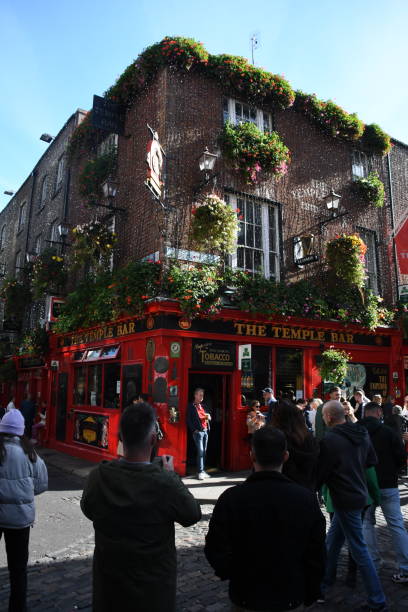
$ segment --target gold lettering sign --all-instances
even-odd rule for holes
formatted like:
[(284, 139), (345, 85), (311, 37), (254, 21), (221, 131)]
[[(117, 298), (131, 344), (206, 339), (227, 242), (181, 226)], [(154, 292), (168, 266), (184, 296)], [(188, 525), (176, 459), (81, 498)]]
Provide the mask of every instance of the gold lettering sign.
[(349, 332), (337, 331), (328, 331), (306, 328), (290, 327), (282, 325), (271, 325), (248, 323), (234, 323), (235, 332), (239, 335), (262, 337), (268, 336), (273, 338), (306, 341), (331, 342), (331, 343), (350, 344), (354, 344), (354, 334)]

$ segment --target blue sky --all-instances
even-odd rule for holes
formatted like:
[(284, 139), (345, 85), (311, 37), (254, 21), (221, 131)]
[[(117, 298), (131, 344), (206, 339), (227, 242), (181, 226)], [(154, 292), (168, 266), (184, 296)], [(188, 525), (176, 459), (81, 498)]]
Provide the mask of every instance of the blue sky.
[(246, 0), (63, 0), (2, 0), (0, 8), (2, 51), (0, 58), (1, 89), (0, 106), (0, 210), (8, 201), (4, 189), (16, 190), (28, 175), (47, 145), (38, 139), (42, 131), (55, 135), (75, 109), (91, 107), (93, 93), (102, 94), (143, 48), (167, 35), (185, 35), (201, 40), (210, 52), (250, 56), (250, 36), (255, 32), (259, 34), (260, 45), (255, 54), (255, 63), (274, 73), (283, 74), (293, 86), (325, 99), (330, 98), (368, 123), (375, 122), (394, 137), (408, 143), (408, 125), (406, 119), (408, 96), (407, 62), (408, 54), (406, 27), (408, 20), (408, 2), (403, 0), (260, 0), (253, 2)]

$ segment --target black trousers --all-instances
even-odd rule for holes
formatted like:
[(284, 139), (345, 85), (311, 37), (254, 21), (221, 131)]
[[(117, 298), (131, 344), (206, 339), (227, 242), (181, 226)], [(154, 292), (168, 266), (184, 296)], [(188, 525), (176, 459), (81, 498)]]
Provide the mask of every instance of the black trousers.
[(29, 543), (30, 527), (19, 529), (8, 529), (0, 527), (0, 540), (4, 533), (10, 582), (9, 612), (26, 612), (27, 580), (27, 567), (29, 551)]

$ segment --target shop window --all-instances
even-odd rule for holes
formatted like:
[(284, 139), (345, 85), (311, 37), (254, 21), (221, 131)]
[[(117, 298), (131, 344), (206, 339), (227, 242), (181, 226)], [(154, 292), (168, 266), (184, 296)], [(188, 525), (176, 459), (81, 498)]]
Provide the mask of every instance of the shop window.
[(118, 355), (119, 349), (119, 345), (114, 345), (116, 346), (112, 346), (106, 347), (102, 350), (100, 354), (100, 358), (116, 358)]
[(122, 408), (124, 408), (130, 404), (133, 398), (141, 393), (142, 389), (142, 365), (138, 364), (129, 365), (123, 366), (122, 379), (122, 386), (123, 390), (122, 395)]
[(239, 228), (236, 253), (232, 258), (232, 266), (249, 272), (253, 274), (259, 273), (268, 278), (279, 280), (279, 237), (278, 208), (275, 204), (244, 196), (232, 194), (226, 194), (225, 199), (235, 209), (239, 209)]
[(250, 105), (231, 98), (224, 98), (223, 103), (223, 117), (224, 123), (228, 120), (235, 125), (248, 122), (254, 123), (261, 131), (268, 132), (272, 131), (272, 114)]
[(102, 365), (94, 365), (88, 367), (88, 379), (87, 400), (87, 404), (91, 406), (101, 406), (102, 391)]
[(73, 356), (73, 360), (75, 361), (79, 361), (83, 359), (85, 352), (86, 351), (75, 351)]
[(120, 402), (120, 384), (121, 368), (120, 363), (113, 363), (109, 364), (104, 364), (104, 399), (103, 404), (105, 408), (110, 408), (114, 409), (119, 408)]
[(286, 393), (291, 393), (298, 398), (303, 396), (304, 383), (303, 382), (303, 351), (299, 349), (285, 348), (277, 348), (276, 353), (276, 396), (278, 397)]
[(74, 379), (73, 400), (73, 404), (77, 406), (81, 406), (85, 405), (86, 378), (86, 369), (83, 365), (74, 369)]
[(85, 356), (84, 359), (85, 360), (87, 361), (92, 360), (96, 360), (100, 357), (101, 351), (101, 349), (99, 348), (97, 349), (91, 349), (87, 351)]
[(252, 345), (251, 350), (251, 357), (250, 366), (246, 371), (242, 371), (241, 382), (241, 404), (249, 406), (251, 400), (258, 399), (262, 403), (262, 395), (261, 390), (271, 384), (271, 350), (268, 346)]

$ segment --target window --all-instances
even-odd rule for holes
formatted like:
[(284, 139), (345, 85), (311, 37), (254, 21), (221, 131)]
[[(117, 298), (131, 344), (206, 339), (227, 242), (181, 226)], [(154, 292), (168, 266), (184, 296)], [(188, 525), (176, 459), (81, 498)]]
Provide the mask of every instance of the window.
[(47, 175), (45, 175), (42, 180), (41, 186), (40, 197), (40, 208), (42, 208), (45, 204), (47, 198), (48, 184), (48, 180)]
[(23, 202), (20, 206), (19, 214), (18, 227), (18, 231), (19, 231), (24, 227), (26, 220), (26, 212), (27, 206), (26, 202)]
[(261, 273), (267, 278), (279, 279), (279, 247), (278, 224), (278, 207), (274, 204), (258, 200), (252, 197), (230, 194), (225, 198), (238, 213), (240, 219), (236, 254), (232, 259), (232, 266), (254, 273)]
[(62, 182), (64, 173), (64, 162), (65, 164), (64, 156), (61, 156), (58, 161), (57, 170), (56, 183), (55, 190), (57, 190), (60, 186)]
[(118, 146), (118, 134), (112, 133), (98, 145), (97, 152), (98, 157), (117, 150)]
[(20, 275), (20, 274), (22, 267), (22, 255), (21, 251), (18, 251), (16, 255), (15, 262), (15, 275), (17, 279)]
[(367, 288), (371, 289), (375, 294), (379, 294), (379, 289), (377, 259), (377, 245), (376, 234), (374, 231), (361, 228), (358, 228), (358, 232), (360, 236), (365, 243), (367, 247), (365, 258), (366, 274), (367, 274), (366, 283)]
[(223, 103), (223, 114), (224, 124), (227, 120), (236, 125), (240, 123), (249, 122), (254, 123), (262, 131), (272, 131), (272, 114), (263, 110), (238, 101), (230, 98), (224, 98)]
[[(76, 406), (85, 406), (102, 408), (107, 409), (119, 409), (121, 396), (121, 365), (119, 361), (113, 361), (101, 363), (101, 360), (117, 357), (120, 349), (118, 345), (117, 346), (94, 349), (90, 349), (83, 351), (76, 351), (73, 356), (73, 360), (78, 362), (82, 360), (82, 364), (76, 364), (74, 370), (73, 404)], [(141, 373), (137, 383), (137, 389), (140, 393), (141, 387)], [(94, 363), (83, 363), (95, 358), (100, 362)], [(132, 368), (135, 366), (124, 366), (125, 371), (127, 367)], [(136, 366), (141, 369), (142, 366)]]
[(5, 247), (6, 237), (6, 225), (3, 225), (1, 229), (0, 236), (0, 249), (2, 249)]
[(357, 180), (357, 179), (366, 177), (368, 174), (368, 158), (366, 154), (362, 152), (357, 150), (352, 150), (352, 176), (353, 180)]
[(34, 247), (34, 253), (37, 255), (41, 254), (41, 242), (42, 238), (41, 234), (35, 238)]
[(110, 408), (115, 409), (120, 407), (120, 394), (121, 368), (120, 363), (111, 363), (109, 364), (105, 364), (104, 369), (104, 391), (103, 395), (105, 408)]
[(102, 365), (93, 365), (88, 367), (88, 383), (87, 404), (91, 406), (101, 406), (102, 392)]
[(81, 406), (85, 405), (85, 399), (86, 377), (86, 370), (85, 366), (82, 366), (75, 368), (74, 373), (73, 405)]
[(60, 244), (58, 228), (58, 223), (59, 222), (55, 221), (51, 224), (50, 229), (50, 239), (51, 247), (55, 246), (55, 244)]

